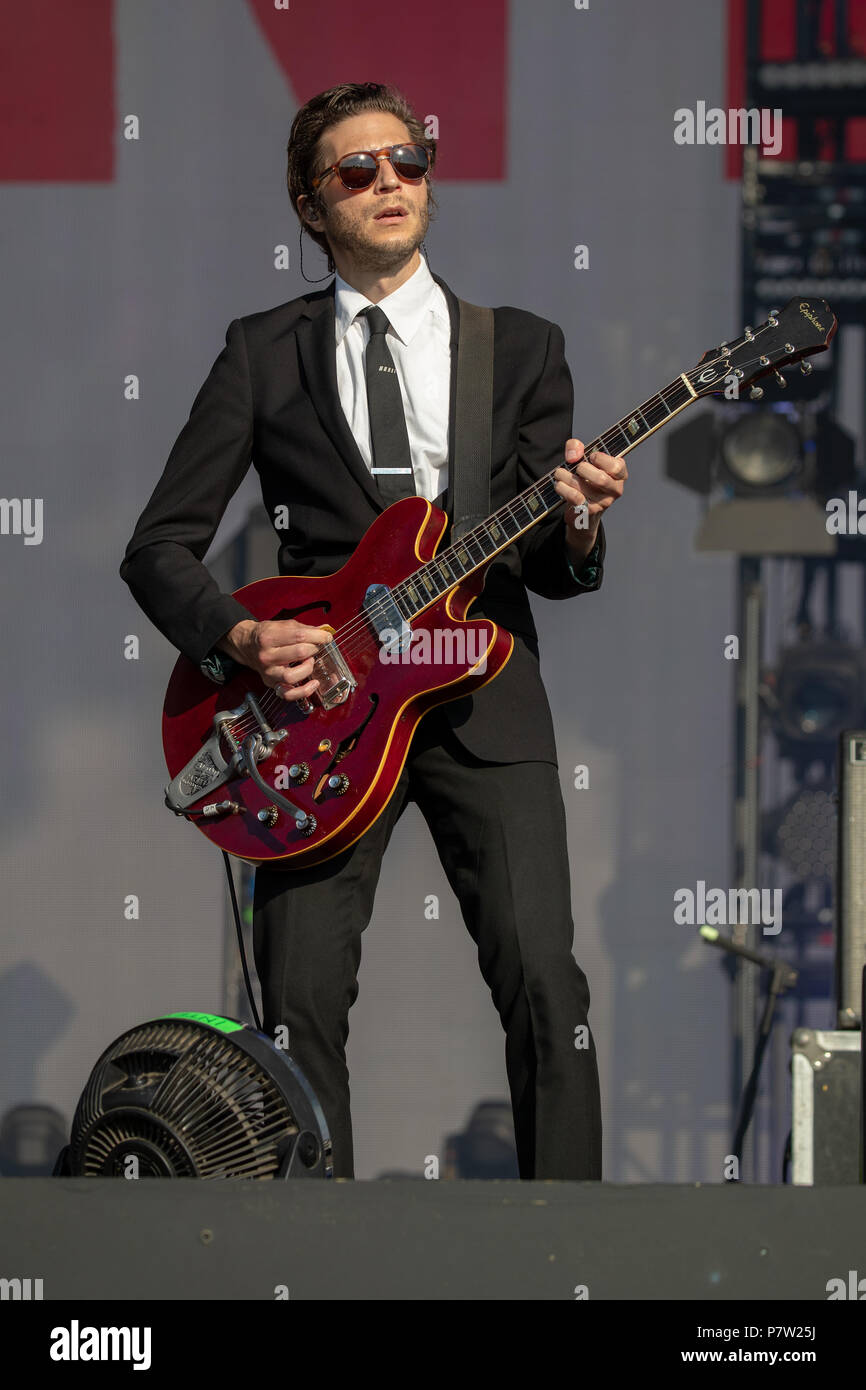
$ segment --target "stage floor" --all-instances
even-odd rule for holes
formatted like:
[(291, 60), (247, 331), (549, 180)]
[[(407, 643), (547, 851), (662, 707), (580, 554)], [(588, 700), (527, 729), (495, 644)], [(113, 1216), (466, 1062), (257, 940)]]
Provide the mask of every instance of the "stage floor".
[(1, 1278), (41, 1279), (44, 1300), (116, 1299), (349, 1300), (361, 1299), (590, 1300), (828, 1300), (828, 1280), (866, 1277), (866, 1187), (622, 1185), (560, 1182), (332, 1181), (265, 1182), (43, 1178), (0, 1180)]

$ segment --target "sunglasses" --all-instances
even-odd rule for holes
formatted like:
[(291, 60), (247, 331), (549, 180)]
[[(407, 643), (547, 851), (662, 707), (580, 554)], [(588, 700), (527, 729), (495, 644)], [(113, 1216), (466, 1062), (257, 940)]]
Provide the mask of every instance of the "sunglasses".
[(345, 188), (354, 191), (370, 187), (377, 177), (379, 161), (387, 159), (398, 177), (405, 182), (420, 182), (429, 170), (430, 162), (427, 150), (422, 146), (412, 143), (389, 146), (373, 152), (361, 151), (347, 154), (311, 181), (311, 187), (314, 191), (331, 173), (336, 172)]

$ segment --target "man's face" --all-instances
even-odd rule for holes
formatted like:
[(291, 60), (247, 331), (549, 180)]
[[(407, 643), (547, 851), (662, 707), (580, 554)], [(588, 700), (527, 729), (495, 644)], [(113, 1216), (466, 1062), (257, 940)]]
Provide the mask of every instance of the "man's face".
[[(396, 270), (413, 255), (423, 240), (429, 223), (427, 182), (409, 183), (400, 180), (387, 159), (379, 160), (377, 178), (369, 188), (353, 191), (344, 188), (336, 171), (330, 174), (317, 191), (323, 214), (309, 224), (327, 237), (335, 264), (383, 272)], [(314, 169), (317, 174), (347, 154), (358, 151), (375, 151), (384, 147), (413, 141), (406, 126), (393, 115), (371, 112), (344, 120), (327, 130), (320, 140)]]

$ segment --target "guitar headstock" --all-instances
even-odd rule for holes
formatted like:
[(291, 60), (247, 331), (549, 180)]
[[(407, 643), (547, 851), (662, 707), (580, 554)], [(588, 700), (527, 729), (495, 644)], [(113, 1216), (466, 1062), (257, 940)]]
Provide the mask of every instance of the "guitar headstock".
[[(708, 396), (725, 391), (734, 380), (737, 384), (737, 394), (763, 377), (828, 348), (838, 326), (837, 318), (824, 299), (792, 299), (783, 309), (772, 314), (766, 322), (754, 329), (746, 329), (742, 337), (705, 353), (696, 367), (684, 374), (698, 396)], [(755, 398), (762, 394), (761, 388), (753, 390)], [(801, 370), (811, 372), (811, 364), (807, 364)]]

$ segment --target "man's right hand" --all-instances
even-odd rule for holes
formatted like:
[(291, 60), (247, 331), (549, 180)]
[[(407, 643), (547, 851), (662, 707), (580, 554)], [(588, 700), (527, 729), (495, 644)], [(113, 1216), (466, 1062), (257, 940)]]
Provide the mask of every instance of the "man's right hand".
[(318, 686), (318, 681), (311, 677), (315, 658), (321, 646), (332, 639), (333, 634), (327, 629), (308, 626), (294, 619), (257, 621), (247, 619), (237, 623), (217, 644), (218, 648), (257, 673), (266, 685), (275, 689), (278, 695), (289, 701), (308, 698)]

